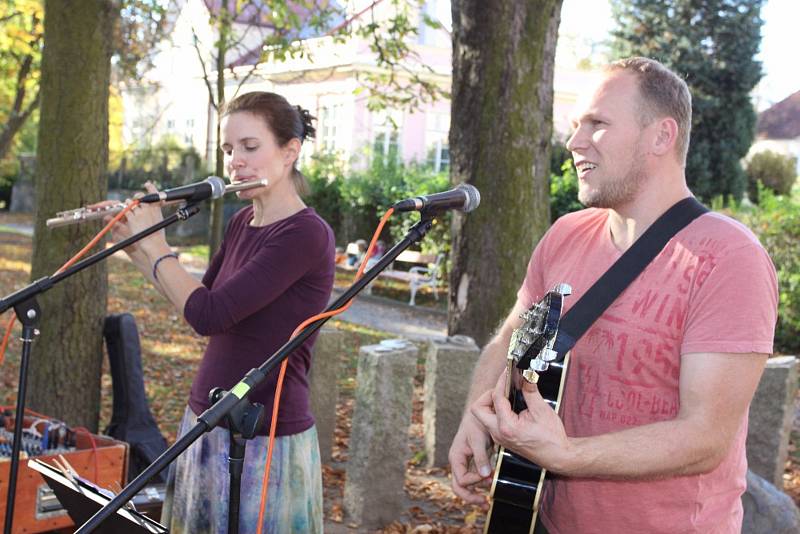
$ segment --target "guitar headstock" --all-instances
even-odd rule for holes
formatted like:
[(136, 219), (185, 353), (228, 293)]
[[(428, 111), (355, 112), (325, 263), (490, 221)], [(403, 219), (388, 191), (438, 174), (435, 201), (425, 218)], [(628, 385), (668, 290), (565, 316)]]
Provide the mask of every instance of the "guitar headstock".
[(552, 361), (559, 356), (553, 348), (561, 317), (563, 298), (571, 294), (572, 290), (568, 284), (559, 283), (541, 299), (522, 314), (523, 324), (513, 332), (509, 347), (508, 358), (527, 381), (535, 382), (538, 377), (537, 373), (546, 371)]

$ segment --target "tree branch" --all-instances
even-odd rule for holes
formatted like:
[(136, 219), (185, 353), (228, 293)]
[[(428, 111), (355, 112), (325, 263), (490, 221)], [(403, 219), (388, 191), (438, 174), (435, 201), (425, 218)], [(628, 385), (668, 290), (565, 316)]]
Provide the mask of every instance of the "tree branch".
[(203, 56), (199, 46), (199, 39), (193, 26), (192, 28), (193, 44), (196, 51), (203, 73), (203, 79), (209, 95), (209, 101), (216, 112), (219, 112), (219, 105), (216, 101), (213, 88), (210, 82), (210, 80)]
[(37, 89), (36, 95), (21, 114), (16, 110), (11, 113), (5, 124), (0, 132), (0, 160), (4, 158), (10, 148), (15, 135), (20, 130), (31, 114), (39, 105), (40, 94)]

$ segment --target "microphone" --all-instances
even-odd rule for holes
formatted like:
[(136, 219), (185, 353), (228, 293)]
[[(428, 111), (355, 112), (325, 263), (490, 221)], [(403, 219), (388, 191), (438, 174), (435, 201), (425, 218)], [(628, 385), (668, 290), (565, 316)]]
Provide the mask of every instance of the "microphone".
[(392, 206), (396, 212), (434, 210), (443, 210), (455, 209), (465, 212), (469, 212), (477, 208), (480, 202), (480, 194), (477, 188), (469, 184), (462, 183), (455, 188), (448, 191), (415, 197), (397, 202)]
[(150, 203), (176, 200), (193, 202), (205, 200), (210, 198), (215, 199), (220, 198), (225, 192), (225, 183), (223, 179), (215, 176), (210, 176), (204, 181), (177, 187), (158, 192), (145, 195), (138, 199), (140, 203)]

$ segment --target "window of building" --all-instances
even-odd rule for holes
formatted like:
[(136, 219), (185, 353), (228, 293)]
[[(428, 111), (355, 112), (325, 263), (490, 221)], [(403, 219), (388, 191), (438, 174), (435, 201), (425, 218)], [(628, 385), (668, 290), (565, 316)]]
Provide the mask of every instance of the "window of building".
[[(427, 0), (421, 10), (419, 28), (418, 32), (420, 44), (443, 48), (451, 47), (452, 17), (450, 0)], [(433, 27), (425, 19), (436, 25), (442, 27)]]
[(450, 117), (448, 113), (432, 113), (426, 114), (426, 138), (427, 160), (435, 172), (443, 171), (448, 169), (450, 164), (449, 143), (449, 137)]
[(382, 156), (385, 161), (390, 158), (397, 158), (400, 153), (400, 148), (399, 135), (402, 118), (402, 113), (395, 110), (381, 110), (372, 114), (372, 129), (373, 135), (372, 150), (374, 156)]
[(319, 133), (318, 147), (323, 151), (331, 152), (341, 150), (344, 148), (342, 136), (342, 123), (344, 119), (344, 105), (341, 103), (331, 103), (324, 105), (320, 108), (318, 126), (318, 135)]

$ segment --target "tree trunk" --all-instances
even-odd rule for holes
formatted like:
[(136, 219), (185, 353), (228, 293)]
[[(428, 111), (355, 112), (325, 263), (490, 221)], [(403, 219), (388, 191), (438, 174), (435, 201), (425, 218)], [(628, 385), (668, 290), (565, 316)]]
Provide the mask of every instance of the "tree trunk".
[[(108, 155), (108, 108), (112, 30), (117, 14), (112, 0), (47, 0), (45, 4), (45, 44), (42, 60), (40, 119), (35, 183), (36, 197), (36, 219), (32, 264), (32, 280), (51, 275), (97, 233), (97, 225), (72, 225), (53, 230), (46, 229), (45, 220), (61, 210), (79, 207), (105, 198), (107, 193), (106, 170)], [(97, 429), (99, 406), (103, 323), (106, 312), (107, 274), (105, 263), (101, 263), (65, 280), (38, 298), (42, 309), (41, 334), (33, 344), (28, 405), (38, 411), (93, 430)]]
[[(217, 176), (224, 177), (224, 156), (221, 147), (221, 115), (225, 101), (225, 79), (224, 75), (225, 65), (225, 58), (227, 53), (231, 30), (231, 16), (227, 4), (223, 2), (220, 8), (219, 31), (219, 39), (217, 43), (216, 70), (217, 75), (216, 82), (216, 99), (217, 105), (216, 128), (215, 171)], [(220, 248), (224, 234), (224, 197), (211, 201), (209, 248), (209, 261)]]
[(482, 199), (480, 208), (467, 215), (456, 213), (454, 218), (448, 330), (451, 335), (464, 334), (471, 336), (481, 345), (485, 344), (513, 305), (533, 247), (549, 225), (549, 149), (552, 131), (554, 54), (562, 0), (453, 0), (453, 67), (450, 142), (452, 179), (454, 183), (470, 182), (480, 190)]

